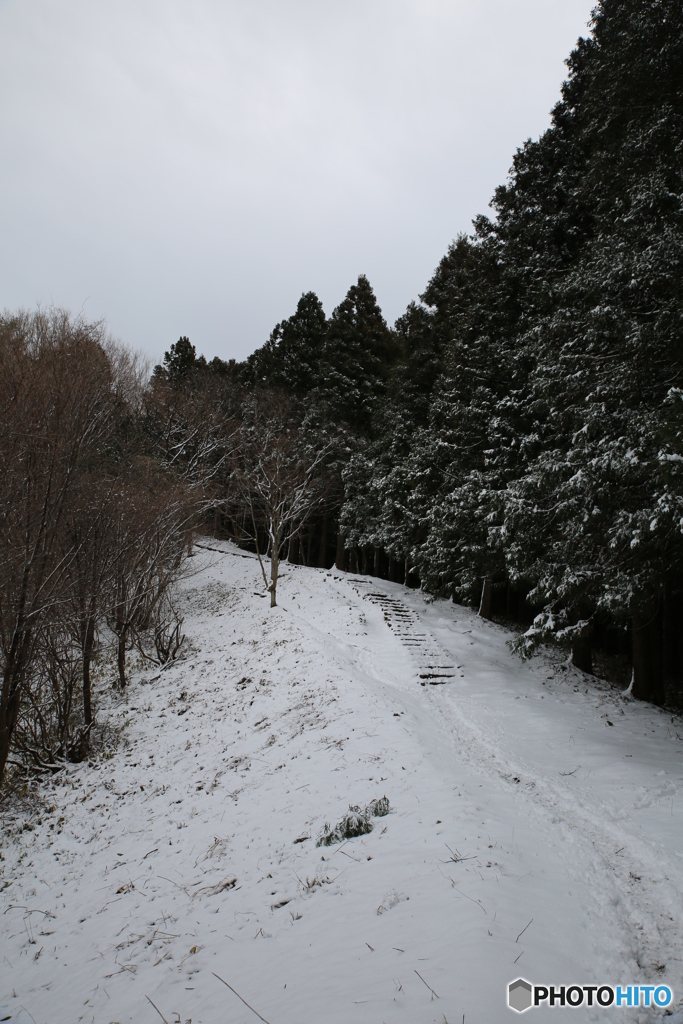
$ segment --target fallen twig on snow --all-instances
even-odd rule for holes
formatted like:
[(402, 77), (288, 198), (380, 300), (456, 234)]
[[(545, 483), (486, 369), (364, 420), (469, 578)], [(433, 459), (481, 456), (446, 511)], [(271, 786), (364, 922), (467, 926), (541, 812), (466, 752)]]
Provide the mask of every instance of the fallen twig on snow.
[(455, 852), (446, 844), (445, 844), (447, 848), (451, 854), (451, 858), (446, 863), (450, 862), (457, 863), (471, 859), (475, 859), (475, 856), (473, 855), (467, 857), (460, 855), (456, 848)]
[(533, 921), (533, 917), (525, 927), (518, 935), (515, 941), (517, 943), (519, 939), (524, 933)]
[(438, 994), (434, 990), (425, 980), (415, 968), (414, 972), (420, 979), (430, 991), (432, 994), (432, 998), (436, 997), (438, 1000)]
[(178, 888), (185, 892), (186, 895), (191, 899), (192, 897), (187, 888), (184, 886), (165, 876), (160, 875), (156, 876), (164, 880), (168, 881), (173, 884)]
[(453, 888), (462, 896), (463, 896), (481, 908), (484, 913), (488, 914), (480, 901), (473, 898), (462, 892), (451, 880)]
[(146, 998), (150, 1003), (165, 1023), (165, 1024), (169, 1024), (167, 1020), (149, 996), (146, 995)]
[(25, 906), (19, 905), (10, 904), (4, 912), (4, 914), (13, 909), (21, 909), (25, 911), (29, 915), (33, 913), (40, 913), (49, 918), (55, 918), (54, 914), (50, 912), (41, 910), (37, 908), (29, 908)]
[(229, 988), (242, 1002), (248, 1008), (265, 1024), (269, 1024), (269, 1022), (257, 1011), (227, 982), (214, 972), (212, 972), (216, 978)]

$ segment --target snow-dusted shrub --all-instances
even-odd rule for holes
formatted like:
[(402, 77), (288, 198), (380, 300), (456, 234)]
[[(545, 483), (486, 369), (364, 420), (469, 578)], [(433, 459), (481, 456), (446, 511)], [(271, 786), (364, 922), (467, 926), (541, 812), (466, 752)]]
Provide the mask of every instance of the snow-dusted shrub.
[(24, 682), (23, 699), (15, 728), (13, 752), (15, 759), (11, 762), (15, 767), (20, 765), (46, 771), (58, 771), (66, 761), (77, 763), (84, 760), (88, 752), (91, 725), (85, 725), (77, 698), (81, 672), (80, 651), (69, 632), (58, 624), (51, 624), (40, 633), (36, 644), (37, 654)]
[(536, 616), (532, 624), (524, 633), (509, 641), (508, 646), (513, 652), (518, 654), (524, 659), (530, 658), (542, 644), (557, 644), (561, 646), (570, 646), (586, 635), (591, 628), (591, 621), (587, 619), (581, 619), (573, 625), (568, 625), (568, 617), (566, 609), (555, 611), (548, 607)]
[(357, 806), (350, 805), (348, 811), (333, 829), (326, 822), (316, 843), (317, 846), (329, 846), (347, 839), (353, 838), (371, 832), (373, 827), (368, 815)]
[(387, 815), (391, 809), (387, 796), (373, 800), (363, 809), (356, 805), (349, 805), (349, 810), (333, 829), (326, 822), (315, 845), (319, 846), (329, 846), (339, 842), (369, 833), (373, 830), (373, 825), (370, 819)]
[(166, 592), (157, 606), (154, 617), (153, 638), (159, 664), (164, 665), (171, 661), (176, 660), (186, 636), (182, 632), (183, 618), (179, 613), (174, 603), (172, 593)]
[(366, 813), (372, 817), (382, 817), (388, 815), (391, 809), (388, 797), (384, 796), (383, 797), (374, 799), (366, 806)]

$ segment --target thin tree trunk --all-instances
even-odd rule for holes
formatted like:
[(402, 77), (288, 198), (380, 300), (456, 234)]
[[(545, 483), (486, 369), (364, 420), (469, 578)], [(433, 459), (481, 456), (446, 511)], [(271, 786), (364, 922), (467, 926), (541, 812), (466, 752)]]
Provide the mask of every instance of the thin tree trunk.
[(339, 528), (337, 536), (337, 544), (335, 564), (338, 570), (344, 571), (345, 567), (345, 559), (346, 555), (344, 543), (344, 535)]
[(2, 710), (6, 712), (1, 716), (0, 727), (0, 786), (4, 779), (4, 774), (7, 761), (9, 757), (11, 735), (8, 727), (7, 714), (8, 708)]
[(125, 667), (126, 641), (126, 636), (127, 630), (123, 629), (118, 636), (117, 661), (120, 688), (124, 690), (126, 686)]
[(321, 527), (321, 534), (318, 558), (318, 568), (326, 568), (327, 556), (328, 517), (326, 513), (323, 516)]
[(479, 617), (490, 620), (492, 613), (492, 600), (493, 588), (491, 579), (487, 576), (484, 580), (482, 590), (479, 611)]
[(662, 663), (661, 609), (645, 608), (634, 612), (632, 620), (633, 678), (632, 693), (635, 698), (659, 705), (664, 704), (664, 692)]
[(368, 574), (368, 558), (367, 547), (363, 546), (362, 551), (361, 568), (361, 572), (364, 576)]
[(11, 667), (6, 670), (3, 686), (2, 699), (0, 703), (0, 786), (3, 780), (7, 762), (10, 752), (13, 734), (19, 714), (20, 702), (20, 690), (19, 686), (12, 690), (12, 674)]
[(665, 683), (675, 691), (679, 690), (679, 671), (678, 652), (679, 632), (672, 583), (671, 579), (667, 579), (664, 584), (662, 596), (663, 603), (662, 614), (662, 655), (663, 675)]
[(299, 536), (297, 532), (290, 539), (288, 555), (288, 561), (293, 565), (299, 564)]
[(379, 579), (380, 573), (380, 548), (375, 546), (374, 553), (374, 570), (373, 575)]
[(276, 593), (279, 565), (279, 557), (278, 544), (273, 542), (271, 556), (271, 582), (269, 587), (271, 600), (270, 605), (271, 608), (276, 607)]
[(585, 635), (575, 636), (572, 642), (572, 651), (571, 660), (573, 665), (578, 669), (589, 674), (593, 674), (592, 653), (592, 644), (590, 635), (584, 634)]
[(258, 540), (258, 531), (256, 525), (251, 496), (249, 496), (249, 503), (254, 533), (256, 551), (262, 574), (266, 588), (268, 587), (268, 583), (265, 570), (259, 549)]
[(352, 548), (350, 551), (350, 572), (358, 574), (358, 560), (357, 555), (356, 548)]
[(95, 622), (94, 617), (89, 617), (86, 628), (84, 637), (83, 654), (83, 695), (84, 721), (86, 726), (92, 725), (92, 713), (91, 690), (90, 668), (94, 644), (95, 626)]
[[(4, 778), (4, 774), (11, 747), (12, 738), (19, 715), (22, 682), (32, 640), (31, 631), (23, 628), (24, 618), (20, 612), (5, 661), (0, 700), (0, 786)], [(26, 570), (23, 575), (21, 608), (25, 607), (27, 576)]]

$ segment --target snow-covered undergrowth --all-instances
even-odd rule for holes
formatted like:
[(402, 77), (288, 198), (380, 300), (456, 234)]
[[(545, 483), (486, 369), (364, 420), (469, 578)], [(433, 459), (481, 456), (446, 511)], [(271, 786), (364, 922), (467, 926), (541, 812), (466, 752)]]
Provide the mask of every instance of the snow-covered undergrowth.
[[(239, 1024), (264, 1019), (271, 1024), (430, 1024), (491, 1024), (514, 1016), (505, 1006), (506, 985), (519, 975), (539, 984), (665, 982), (683, 997), (682, 723), (657, 709), (625, 700), (598, 682), (539, 657), (525, 665), (507, 650), (507, 632), (461, 608), (388, 583), (285, 565), (276, 610), (267, 606), (257, 561), (228, 544), (207, 541), (194, 560), (204, 566), (184, 586), (186, 658), (158, 676), (137, 672), (124, 699), (110, 697), (99, 713), (122, 727), (119, 751), (94, 767), (76, 766), (37, 790), (24, 810), (2, 809), (0, 1003), (14, 1019), (42, 1024), (178, 1021)], [(391, 813), (369, 818), (373, 830), (330, 845), (315, 846), (326, 826), (386, 795)], [(571, 1010), (576, 1019), (650, 1020), (653, 1010)], [(549, 1020), (556, 1011), (537, 1009), (532, 1019)], [(419, 685), (443, 676), (445, 686)]]

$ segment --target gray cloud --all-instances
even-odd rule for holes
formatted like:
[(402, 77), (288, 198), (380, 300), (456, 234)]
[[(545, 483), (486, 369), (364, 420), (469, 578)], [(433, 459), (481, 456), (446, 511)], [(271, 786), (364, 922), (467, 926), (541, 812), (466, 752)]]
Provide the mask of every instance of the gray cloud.
[(451, 239), (485, 209), (496, 185), (503, 181), (516, 146), (545, 129), (565, 71), (563, 61), (586, 26), (593, 0), (225, 0), (115, 0), (5, 0), (0, 3), (0, 128), (3, 156), (0, 166), (0, 307), (54, 302), (107, 320), (113, 333), (157, 356), (183, 332), (207, 355), (242, 357), (265, 340), (276, 321), (291, 313), (302, 290), (316, 290), (330, 313), (360, 271), (367, 274), (390, 321), (423, 288)]

